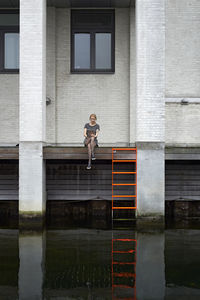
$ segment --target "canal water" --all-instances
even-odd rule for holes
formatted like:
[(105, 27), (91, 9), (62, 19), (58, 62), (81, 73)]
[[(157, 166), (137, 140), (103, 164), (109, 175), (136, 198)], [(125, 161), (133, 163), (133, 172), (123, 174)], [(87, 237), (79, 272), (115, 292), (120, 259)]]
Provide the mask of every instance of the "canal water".
[(48, 228), (39, 233), (33, 232), (20, 232), (16, 229), (0, 229), (0, 300), (13, 300), (18, 299), (22, 300), (43, 299), (62, 300), (66, 299), (89, 300), (113, 299), (140, 300), (181, 300), (200, 300), (200, 228), (196, 227), (177, 228), (172, 226), (163, 230), (137, 230), (131, 227), (122, 229), (106, 228)]

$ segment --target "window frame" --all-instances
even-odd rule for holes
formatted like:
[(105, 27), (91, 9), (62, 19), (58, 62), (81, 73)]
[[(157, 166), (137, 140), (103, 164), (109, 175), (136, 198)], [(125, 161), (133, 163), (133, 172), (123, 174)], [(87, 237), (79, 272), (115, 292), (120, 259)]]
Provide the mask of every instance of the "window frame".
[[(115, 73), (115, 10), (113, 9), (71, 9), (71, 45), (70, 50), (71, 48), (70, 59), (70, 70), (72, 74), (111, 74)], [(95, 68), (95, 34), (99, 34), (97, 33), (111, 33), (111, 68), (109, 69), (99, 69)], [(90, 34), (90, 69), (75, 69), (75, 52), (74, 37), (76, 33), (83, 33)], [(75, 13), (80, 13), (80, 11), (83, 15), (85, 13), (87, 14), (92, 12), (101, 14), (110, 13), (111, 13), (112, 17), (112, 25), (110, 26), (101, 26), (94, 28), (94, 25), (78, 26), (73, 27), (72, 22), (72, 15), (75, 11)]]
[[(5, 34), (8, 33), (19, 33), (19, 25), (1, 25), (0, 28), (0, 53), (3, 53), (1, 54), (0, 55), (0, 74), (18, 74), (19, 72), (19, 68), (17, 69), (8, 69), (4, 68), (5, 56)], [(19, 14), (19, 10), (15, 10), (17, 9), (13, 10), (0, 10), (0, 15), (3, 14)]]

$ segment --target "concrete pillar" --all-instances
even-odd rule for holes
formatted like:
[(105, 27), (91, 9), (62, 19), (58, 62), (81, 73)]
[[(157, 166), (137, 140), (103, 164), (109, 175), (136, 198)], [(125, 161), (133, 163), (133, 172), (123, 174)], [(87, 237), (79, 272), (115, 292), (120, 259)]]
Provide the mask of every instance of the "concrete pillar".
[(41, 233), (37, 234), (31, 233), (26, 233), (25, 235), (19, 234), (19, 273), (18, 277), (19, 299), (22, 300), (26, 300), (43, 299), (43, 285), (44, 275), (45, 257), (46, 245), (45, 234), (41, 232)]
[(20, 116), (19, 153), (19, 204), (20, 224), (23, 224), (25, 220), (41, 221), (45, 211), (45, 163), (43, 160), (43, 145), (46, 139), (46, 0), (20, 0), (20, 108), (19, 112)]
[(165, 147), (165, 80), (165, 0), (135, 0), (136, 36), (136, 145), (138, 150), (137, 171), (137, 202), (138, 206), (137, 211), (137, 217), (153, 217), (163, 221), (164, 211), (164, 203), (165, 199), (164, 195), (165, 175), (164, 161)]

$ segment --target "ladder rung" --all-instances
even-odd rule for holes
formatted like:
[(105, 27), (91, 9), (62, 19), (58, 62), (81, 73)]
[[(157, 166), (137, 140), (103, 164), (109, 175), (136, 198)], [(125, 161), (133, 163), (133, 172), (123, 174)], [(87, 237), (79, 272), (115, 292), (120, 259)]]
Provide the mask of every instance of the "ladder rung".
[(136, 172), (124, 172), (116, 171), (111, 172), (114, 174), (136, 174)]
[(113, 296), (113, 298), (111, 299), (116, 300), (136, 300), (135, 296), (133, 297), (127, 297), (129, 298), (125, 297), (126, 298), (118, 296)]
[(112, 197), (136, 197), (136, 195), (112, 195)]
[(113, 221), (136, 221), (135, 217), (134, 220), (133, 218), (127, 219), (121, 219), (123, 218), (117, 219), (113, 218)]
[(112, 209), (136, 209), (136, 207), (112, 207)]
[(119, 265), (117, 264), (122, 265), (134, 265), (137, 263), (133, 262), (111, 262), (114, 264)]
[(136, 162), (135, 158), (134, 160), (113, 160), (113, 162)]
[(116, 287), (123, 288), (130, 288), (134, 289), (135, 287), (135, 286), (121, 285), (116, 285), (116, 284), (111, 287), (116, 288)]
[(124, 251), (120, 251), (116, 250), (112, 252), (114, 253), (134, 253), (136, 251), (132, 249), (130, 250)]
[(124, 272), (122, 273), (113, 273), (113, 276), (122, 277), (135, 277), (135, 274), (134, 273)]
[(136, 148), (112, 148), (112, 150), (120, 150), (118, 151), (123, 150), (136, 150)]
[(136, 300), (135, 296), (133, 297), (129, 297), (127, 298), (126, 296), (126, 298), (118, 296), (113, 296), (113, 298), (111, 299), (116, 300)]
[(137, 241), (134, 239), (112, 239), (112, 241), (125, 241), (123, 242), (132, 241)]
[(126, 185), (130, 186), (137, 185), (134, 183), (113, 183), (112, 185), (126, 186)]

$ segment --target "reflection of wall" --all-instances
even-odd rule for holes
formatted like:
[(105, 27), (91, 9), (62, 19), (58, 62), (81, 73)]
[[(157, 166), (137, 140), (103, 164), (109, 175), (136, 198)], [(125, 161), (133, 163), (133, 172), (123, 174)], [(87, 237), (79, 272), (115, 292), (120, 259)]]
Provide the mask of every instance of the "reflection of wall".
[[(200, 230), (185, 230), (167, 230), (165, 233), (166, 246), (165, 247), (166, 282), (166, 285), (171, 286), (184, 286), (187, 288), (198, 288), (199, 290), (200, 282), (199, 272), (200, 260), (199, 252), (200, 246)], [(200, 289), (198, 294), (200, 297)]]
[(137, 252), (136, 275), (136, 291), (138, 299), (142, 299), (164, 300), (165, 290), (165, 275), (164, 252), (164, 233), (143, 233), (137, 232)]
[(46, 262), (46, 273), (44, 286), (45, 288), (45, 296), (49, 294), (53, 295), (54, 291), (62, 289), (65, 293), (63, 294), (66, 296), (72, 295), (76, 291), (77, 296), (82, 296), (81, 291), (86, 295), (91, 288), (96, 294), (95, 290), (99, 291), (100, 295), (104, 293), (104, 289), (109, 289), (111, 286), (110, 268), (111, 264), (111, 234), (109, 231), (80, 229), (76, 230), (58, 231), (54, 232), (49, 230), (47, 233)]
[(0, 299), (18, 299), (18, 269), (19, 265), (18, 256), (18, 230), (8, 230), (2, 229), (4, 230), (0, 230)]

